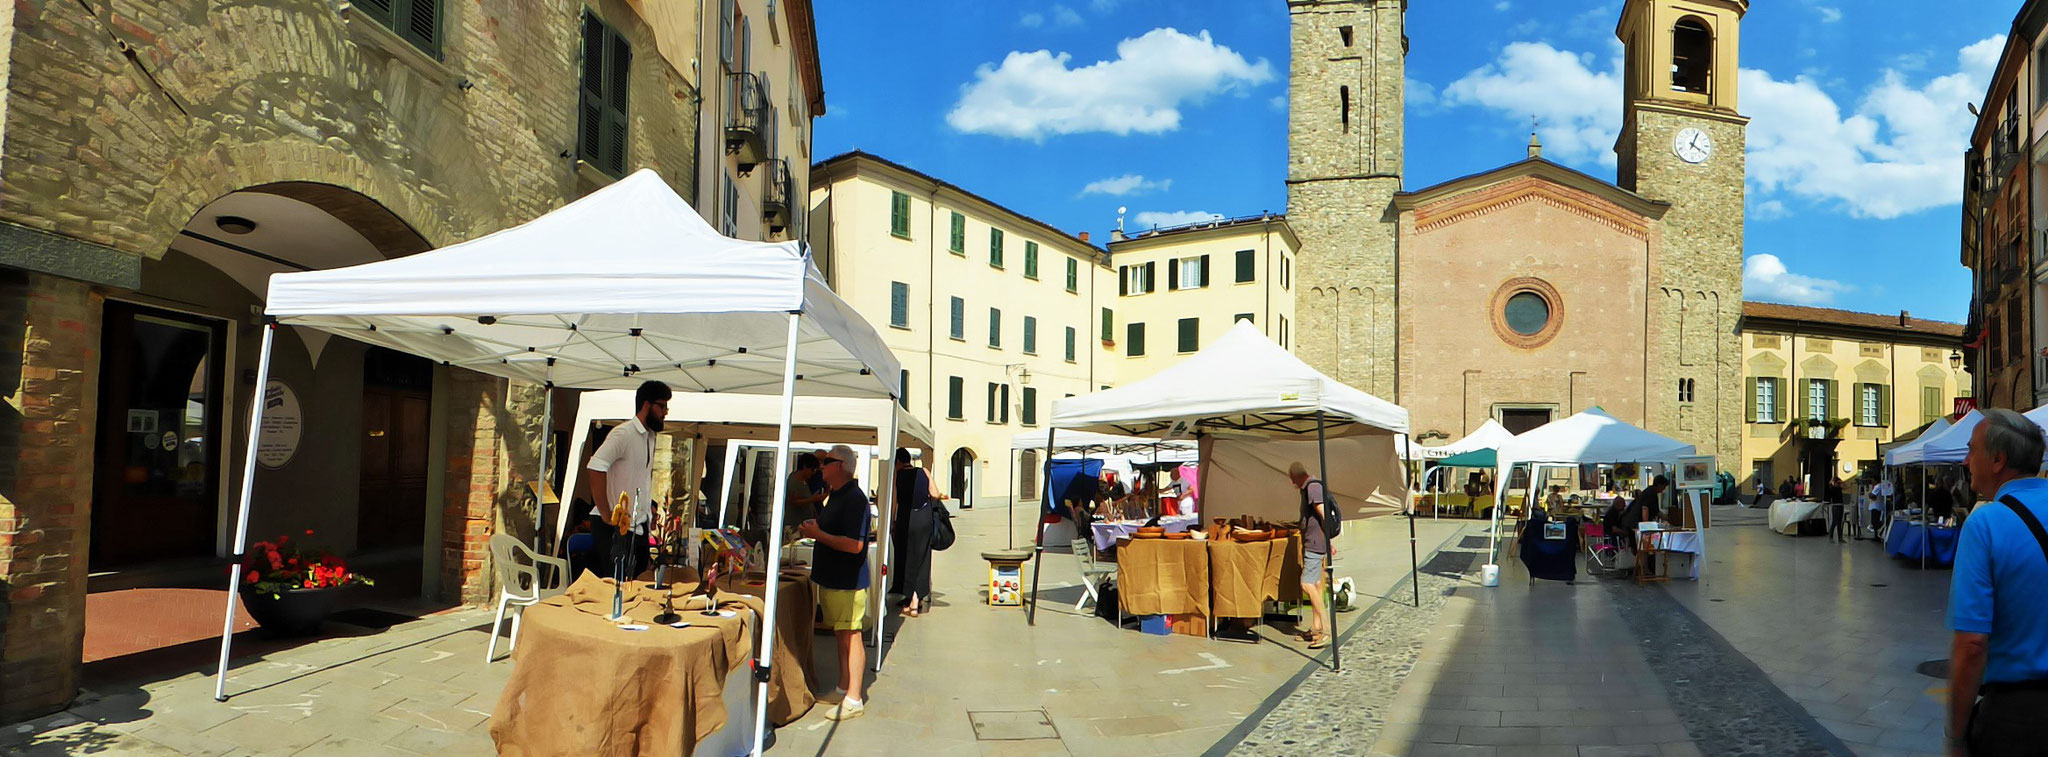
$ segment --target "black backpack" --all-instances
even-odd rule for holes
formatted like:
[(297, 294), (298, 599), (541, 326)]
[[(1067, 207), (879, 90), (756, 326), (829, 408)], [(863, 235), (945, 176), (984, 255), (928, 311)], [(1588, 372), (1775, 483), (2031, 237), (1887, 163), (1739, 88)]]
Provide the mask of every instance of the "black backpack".
[[(1321, 520), (1322, 529), (1326, 538), (1334, 538), (1342, 532), (1343, 516), (1327, 486), (1318, 479), (1310, 478), (1309, 482), (1321, 485), (1324, 490), (1323, 513)], [(1308, 500), (1305, 483), (1302, 489), (1302, 507), (1304, 524), (1314, 511)]]

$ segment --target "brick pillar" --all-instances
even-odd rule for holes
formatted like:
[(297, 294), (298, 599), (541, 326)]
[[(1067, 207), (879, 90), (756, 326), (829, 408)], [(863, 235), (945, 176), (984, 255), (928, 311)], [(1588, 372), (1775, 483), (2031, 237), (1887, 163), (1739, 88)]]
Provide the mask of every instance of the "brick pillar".
[(450, 372), (447, 454), (442, 532), (442, 600), (467, 604), (485, 604), (494, 600), (496, 588), (489, 552), (491, 534), (502, 531), (530, 544), (533, 537), (535, 507), (528, 484), (538, 475), (538, 432), (544, 394), (538, 386), (523, 384), (508, 386), (508, 381), (463, 369)]
[(82, 664), (94, 427), (96, 402), (101, 298), (87, 283), (14, 271), (0, 271), (0, 354), (19, 355), (18, 370), (13, 359), (0, 357), (0, 393), (7, 395), (0, 409), (0, 723), (15, 722), (62, 709), (75, 695)]

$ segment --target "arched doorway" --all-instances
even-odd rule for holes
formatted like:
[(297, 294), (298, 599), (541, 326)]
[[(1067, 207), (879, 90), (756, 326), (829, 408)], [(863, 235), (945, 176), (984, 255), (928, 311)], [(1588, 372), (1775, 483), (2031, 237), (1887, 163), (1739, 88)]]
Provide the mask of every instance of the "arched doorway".
[(961, 509), (972, 509), (978, 494), (976, 455), (970, 448), (963, 447), (956, 450), (952, 455), (950, 469), (950, 493)]

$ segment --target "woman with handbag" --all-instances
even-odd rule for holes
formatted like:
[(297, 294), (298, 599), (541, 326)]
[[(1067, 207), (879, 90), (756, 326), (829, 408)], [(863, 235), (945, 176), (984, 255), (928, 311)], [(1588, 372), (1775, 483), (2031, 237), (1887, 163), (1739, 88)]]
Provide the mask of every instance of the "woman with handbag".
[(939, 495), (926, 470), (913, 464), (908, 449), (898, 448), (896, 452), (895, 516), (891, 531), (896, 562), (890, 592), (904, 596), (901, 613), (905, 618), (913, 618), (930, 609), (932, 541), (935, 511), (944, 495)]

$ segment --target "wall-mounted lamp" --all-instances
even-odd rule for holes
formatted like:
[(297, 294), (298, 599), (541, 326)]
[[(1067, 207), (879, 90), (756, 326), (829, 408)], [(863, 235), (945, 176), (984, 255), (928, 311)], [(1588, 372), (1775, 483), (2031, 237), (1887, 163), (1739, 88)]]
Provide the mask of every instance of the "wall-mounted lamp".
[(1952, 369), (1959, 370), (1962, 363), (1962, 357), (1959, 351), (1952, 350), (1949, 359)]

